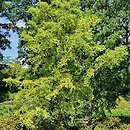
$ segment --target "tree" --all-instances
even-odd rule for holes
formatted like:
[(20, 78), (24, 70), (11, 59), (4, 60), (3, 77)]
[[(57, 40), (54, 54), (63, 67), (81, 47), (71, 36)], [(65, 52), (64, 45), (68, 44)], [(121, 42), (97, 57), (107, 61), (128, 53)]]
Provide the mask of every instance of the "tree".
[[(97, 14), (97, 15), (101, 20), (93, 29), (94, 37), (94, 41), (99, 43), (105, 45), (105, 47), (113, 49), (118, 46), (125, 45), (127, 45), (129, 50), (130, 39), (129, 41), (130, 34), (130, 30), (129, 28), (130, 22), (130, 12), (129, 14), (130, 6), (130, 1), (122, 0), (111, 0), (113, 1), (107, 0), (82, 0), (82, 10), (86, 11), (90, 9), (92, 10), (92, 14)], [(123, 88), (124, 94), (122, 93), (124, 96), (128, 95), (130, 91), (130, 88), (129, 83), (130, 85), (129, 78), (130, 77), (129, 70), (129, 62), (128, 62), (121, 66), (120, 70), (126, 70), (125, 71), (125, 75), (124, 81), (127, 85), (127, 88)], [(124, 71), (123, 72), (124, 75)]]
[[(7, 23), (0, 23), (1, 30), (4, 30), (4, 33), (0, 33), (0, 48), (4, 50), (8, 47), (10, 48), (10, 42), (7, 38), (7, 36), (8, 36), (12, 35), (10, 34), (10, 30), (12, 30), (19, 34), (21, 30), (21, 27), (18, 26), (19, 21), (20, 22), (24, 24), (25, 24), (25, 28), (26, 27), (26, 23), (30, 17), (31, 17), (27, 11), (29, 7), (33, 6), (37, 5), (35, 4), (40, 0), (8, 0), (10, 1), (1, 0), (0, 3), (0, 17), (3, 18), (3, 17), (7, 19), (8, 19), (9, 22)], [(50, 3), (50, 0), (43, 0), (41, 1), (45, 1), (49, 3)]]
[[(113, 1), (107, 0), (80, 0), (80, 8), (84, 11), (88, 9), (90, 9), (94, 11), (94, 13), (98, 13), (99, 17), (102, 19), (99, 24), (95, 27), (94, 32), (96, 34), (94, 38), (94, 39), (102, 44), (103, 44), (109, 48), (109, 47), (113, 48), (121, 44), (129, 45), (129, 34), (130, 36), (129, 27), (129, 23), (130, 17), (129, 15), (130, 5), (129, 1), (123, 0), (111, 0)], [(11, 22), (11, 26), (16, 27), (16, 23), (20, 20), (22, 20), (25, 22), (29, 20), (31, 16), (27, 13), (27, 9), (32, 6), (35, 6), (38, 1), (38, 0), (33, 1), (33, 0), (26, 1), (24, 0), (11, 0), (11, 2), (8, 2), (2, 1), (2, 14), (7, 17)], [(46, 2), (51, 3), (51, 0), (40, 0)]]
[[(28, 20), (29, 16), (29, 14), (27, 12), (28, 8), (32, 6), (35, 6), (36, 4), (39, 0), (27, 0), (29, 1), (23, 0), (11, 0), (8, 2), (3, 0), (1, 3), (2, 12), (1, 12), (3, 16), (7, 17), (10, 21), (12, 26), (13, 26), (15, 27), (17, 22), (20, 20), (23, 20), (25, 22)], [(43, 1), (50, 3), (50, 0), (40, 0)]]
[[(94, 36), (94, 41), (104, 45), (109, 48), (113, 49), (117, 46), (121, 45), (122, 44), (129, 45), (129, 34), (130, 36), (129, 28), (130, 14), (129, 16), (130, 5), (129, 1), (123, 0), (111, 0), (113, 1), (107, 0), (80, 0), (80, 5), (79, 7), (84, 11), (88, 10), (86, 9), (91, 9), (93, 13), (99, 14), (98, 15), (99, 18), (100, 16), (101, 22), (97, 24), (93, 30)], [(26, 23), (31, 17), (27, 11), (28, 8), (32, 6), (35, 6), (38, 1), (38, 0), (32, 1), (34, 0), (27, 0), (29, 1), (21, 0), (12, 0), (12, 1), (8, 3), (6, 2), (2, 2), (5, 4), (2, 4), (3, 10), (2, 14), (10, 19), (11, 23), (11, 27), (19, 32), (19, 30), (16, 26), (16, 24), (19, 20), (23, 20)], [(19, 50), (19, 56), (22, 60), (24, 56), (25, 54), (21, 51), (23, 50)], [(24, 44), (22, 40), (20, 45), (19, 43), (19, 49)], [(51, 3), (51, 0), (40, 0), (46, 2)]]
[(106, 46), (114, 48), (115, 47), (120, 45), (121, 44), (129, 45), (130, 44), (129, 37), (130, 34), (129, 29), (129, 25), (130, 17), (129, 13), (130, 7), (130, 1), (122, 0), (111, 0), (113, 1), (107, 0), (92, 0), (90, 3), (90, 0), (82, 0), (82, 9), (85, 10), (90, 9), (94, 11), (94, 13), (98, 13), (102, 20), (100, 22), (96, 27), (94, 30), (94, 31), (96, 35), (95, 40), (105, 44)]
[[(127, 61), (128, 52), (127, 47), (123, 46), (117, 47), (113, 50), (106, 47), (105, 46), (93, 41), (92, 29), (100, 20), (89, 11), (85, 13), (79, 9), (79, 1), (73, 0), (69, 1), (65, 0), (65, 1), (54, 0), (49, 4), (42, 2), (38, 3), (36, 7), (30, 7), (29, 12), (32, 16), (28, 23), (28, 27), (24, 30), (20, 36), (24, 43), (22, 50), (25, 51), (25, 63), (29, 65), (26, 70), (21, 72), (21, 67), (12, 67), (13, 76), (4, 80), (11, 87), (15, 88), (19, 92), (12, 94), (10, 101), (3, 102), (2, 106), (5, 108), (10, 108), (10, 111), (1, 116), (0, 124), (0, 128), (11, 129), (44, 129), (48, 130), (57, 129), (76, 129), (84, 128), (84, 124), (86, 120), (91, 121), (91, 119), (97, 119), (102, 116), (104, 116), (103, 108), (109, 109), (120, 93), (122, 88), (125, 87), (124, 79), (125, 75), (125, 70), (121, 69), (121, 68)], [(108, 78), (108, 81), (112, 80), (112, 82), (106, 82)], [(116, 86), (115, 83), (119, 83)]]
[[(7, 26), (5, 24), (1, 23), (0, 24), (0, 102), (4, 101), (7, 93), (7, 88), (5, 88), (5, 83), (3, 81), (4, 78), (7, 78), (8, 74), (6, 72), (7, 65), (5, 61), (4, 62), (4, 58), (2, 54), (1, 55), (1, 50), (5, 50), (7, 47), (11, 47), (9, 46), (10, 44), (10, 42), (7, 38), (6, 40), (7, 33), (5, 33), (3, 32), (3, 28), (6, 29), (7, 29)], [(3, 1), (4, 0), (0, 1), (0, 19), (1, 17), (2, 7), (2, 3)]]

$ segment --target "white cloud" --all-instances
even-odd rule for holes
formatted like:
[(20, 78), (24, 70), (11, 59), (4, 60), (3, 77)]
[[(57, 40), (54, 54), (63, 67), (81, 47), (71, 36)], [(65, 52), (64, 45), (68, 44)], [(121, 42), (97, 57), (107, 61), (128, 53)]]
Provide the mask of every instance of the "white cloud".
[(24, 21), (23, 20), (19, 20), (16, 24), (17, 27), (19, 28), (24, 27), (25, 29), (26, 26)]

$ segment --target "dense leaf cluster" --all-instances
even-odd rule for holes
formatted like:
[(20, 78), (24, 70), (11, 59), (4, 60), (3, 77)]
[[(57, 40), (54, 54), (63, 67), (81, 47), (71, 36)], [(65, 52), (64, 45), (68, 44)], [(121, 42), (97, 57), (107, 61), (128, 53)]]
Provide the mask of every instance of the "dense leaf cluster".
[[(6, 87), (10, 89), (8, 93), (8, 98), (1, 102), (0, 111), (0, 129), (5, 130), (35, 129), (44, 130), (78, 130), (93, 129), (97, 130), (102, 128), (105, 129), (123, 129), (128, 127), (126, 125), (120, 125), (120, 119), (116, 118), (111, 118), (101, 124), (96, 122), (106, 117), (106, 111), (109, 111), (117, 105), (122, 109), (122, 104), (126, 107), (128, 107), (126, 102), (122, 96), (120, 95), (127, 94), (126, 90), (129, 90), (129, 84), (128, 80), (129, 76), (128, 66), (129, 54), (128, 42), (129, 32), (129, 2), (124, 9), (124, 1), (112, 1), (102, 0), (101, 1), (89, 0), (56, 0), (44, 2), (30, 1), (19, 1), (14, 0), (1, 4), (4, 10), (2, 15), (5, 15), (11, 20), (14, 27), (18, 20), (24, 19), (26, 23), (26, 27), (19, 32), (20, 36), (20, 51), (21, 52), (20, 58), (24, 61), (22, 66), (19, 62), (12, 62), (4, 72), (6, 76), (3, 76), (3, 70), (1, 71), (3, 77), (0, 79), (6, 83)], [(23, 13), (29, 8), (25, 15)], [(124, 26), (128, 26), (126, 31)], [(116, 6), (117, 2), (121, 5)], [(112, 15), (111, 11), (115, 12)]]

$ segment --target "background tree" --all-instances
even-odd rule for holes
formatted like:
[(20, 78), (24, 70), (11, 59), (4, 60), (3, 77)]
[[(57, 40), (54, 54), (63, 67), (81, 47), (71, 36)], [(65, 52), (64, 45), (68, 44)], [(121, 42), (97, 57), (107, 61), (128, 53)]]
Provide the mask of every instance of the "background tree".
[[(130, 12), (129, 14), (130, 6), (130, 1), (122, 0), (111, 0), (113, 1), (107, 0), (81, 0), (82, 4), (82, 9), (83, 11), (92, 10), (92, 14), (97, 14), (100, 19), (101, 17), (101, 21), (93, 28), (94, 37), (94, 41), (99, 43), (105, 45), (105, 47), (113, 49), (118, 46), (125, 45), (127, 45), (129, 50), (130, 39), (129, 41), (130, 33), (130, 27), (129, 29), (130, 21)], [(130, 85), (129, 78), (130, 74), (129, 73), (129, 62), (127, 62), (120, 68), (120, 70), (124, 70), (123, 73), (124, 74), (125, 72), (125, 76), (124, 81), (127, 85), (127, 88), (123, 88), (124, 94), (122, 95), (128, 95), (130, 91), (130, 88), (129, 83)], [(129, 59), (127, 60), (129, 61)]]
[[(7, 67), (7, 63), (5, 62), (4, 57), (1, 52), (1, 50), (4, 50), (8, 47), (10, 47), (10, 41), (5, 37), (9, 34), (6, 32), (5, 34), (3, 30), (4, 29), (8, 30), (6, 24), (0, 23), (0, 102), (4, 101), (5, 99), (6, 101), (8, 89), (6, 88), (5, 87), (5, 83), (3, 81), (4, 78), (7, 78), (8, 74), (6, 72)], [(2, 12), (2, 5), (3, 1), (0, 1), (0, 18), (2, 18), (1, 14)]]
[(129, 26), (130, 22), (130, 17), (129, 13), (130, 7), (130, 1), (124, 0), (90, 0), (81, 0), (81, 9), (85, 11), (85, 10), (90, 9), (95, 13), (99, 13), (98, 14), (101, 19), (100, 23), (98, 24), (94, 30), (94, 33), (98, 35), (95, 38), (95, 40), (103, 44), (104, 44), (109, 47), (113, 47), (118, 46), (121, 44), (129, 45), (130, 41), (129, 42), (130, 32)]

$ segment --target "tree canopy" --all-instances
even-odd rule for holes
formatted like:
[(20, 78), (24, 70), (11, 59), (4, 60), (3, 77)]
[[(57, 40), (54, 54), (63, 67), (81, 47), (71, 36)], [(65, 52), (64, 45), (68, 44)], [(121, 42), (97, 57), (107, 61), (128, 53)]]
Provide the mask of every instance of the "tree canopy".
[[(128, 69), (129, 65), (129, 8), (129, 1), (127, 5), (125, 0), (115, 0), (111, 1), (107, 0), (69, 0), (37, 1), (13, 0), (8, 2), (4, 0), (0, 2), (1, 10), (1, 17), (6, 16), (11, 22), (9, 28), (9, 24), (1, 24), (2, 28), (7, 27), (7, 33), (9, 29), (13, 29), (18, 32), (20, 36), (19, 49), (19, 60), (8, 64), (8, 68), (4, 69), (4, 66), (0, 71), (1, 74), (0, 81), (3, 87), (9, 89), (7, 98), (0, 97), (0, 129), (5, 130), (35, 129), (42, 130), (78, 130), (89, 129), (94, 130), (105, 128), (102, 126), (94, 124), (97, 121), (106, 117), (106, 111), (116, 107), (117, 105), (122, 108), (128, 106), (126, 101), (122, 96), (129, 93), (125, 91), (129, 89), (129, 73)], [(16, 25), (19, 20), (22, 20), (26, 22), (26, 28), (18, 29)], [(106, 122), (104, 122), (108, 129), (113, 129), (113, 126), (120, 120), (116, 119), (108, 125)], [(7, 40), (4, 44), (1, 40), (2, 44), (1, 49), (5, 49), (9, 45)], [(6, 40), (6, 34), (2, 34), (4, 40)]]
[[(10, 96), (10, 100), (3, 102), (2, 106), (6, 108), (4, 113), (1, 117), (0, 124), (0, 128), (11, 129), (44, 129), (49, 130), (66, 129), (85, 128), (81, 124), (86, 120), (90, 121), (93, 119), (98, 119), (104, 116), (104, 109), (108, 109), (115, 105), (116, 98), (121, 94), (122, 89), (126, 87), (126, 83), (127, 73), (123, 66), (127, 63), (128, 57), (128, 48), (125, 46), (119, 46), (112, 49), (107, 47), (103, 44), (95, 41), (94, 39), (93, 28), (102, 20), (90, 11), (84, 12), (80, 10), (80, 2), (77, 0), (66, 1), (53, 0), (50, 5), (45, 2), (39, 2), (35, 7), (31, 7), (28, 11), (31, 15), (31, 19), (27, 23), (27, 28), (23, 30), (20, 36), (23, 43), (22, 50), (24, 52), (25, 64), (28, 68), (25, 68), (15, 63), (10, 65), (10, 77), (4, 80), (11, 89), (15, 91)], [(7, 108), (11, 109), (7, 112)]]

